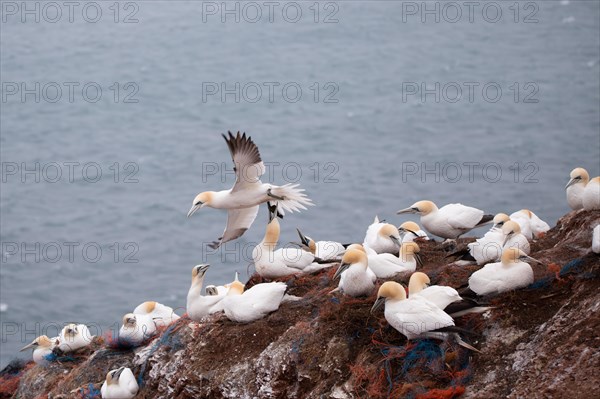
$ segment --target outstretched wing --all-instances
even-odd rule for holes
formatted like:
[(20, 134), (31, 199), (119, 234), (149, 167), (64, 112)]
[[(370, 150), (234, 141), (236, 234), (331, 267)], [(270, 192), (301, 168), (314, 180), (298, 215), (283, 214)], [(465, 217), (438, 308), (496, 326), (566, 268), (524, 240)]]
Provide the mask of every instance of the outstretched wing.
[(208, 245), (215, 250), (222, 244), (240, 237), (244, 234), (247, 229), (251, 226), (257, 215), (259, 209), (259, 205), (247, 208), (233, 209), (228, 210), (228, 218), (226, 228), (221, 238)]
[(236, 182), (231, 191), (234, 192), (250, 185), (261, 184), (260, 178), (265, 172), (265, 167), (261, 159), (259, 151), (252, 139), (244, 133), (241, 136), (239, 130), (235, 136), (230, 132), (228, 132), (229, 137), (223, 134), (223, 136), (228, 146), (234, 165), (234, 170), (236, 174)]

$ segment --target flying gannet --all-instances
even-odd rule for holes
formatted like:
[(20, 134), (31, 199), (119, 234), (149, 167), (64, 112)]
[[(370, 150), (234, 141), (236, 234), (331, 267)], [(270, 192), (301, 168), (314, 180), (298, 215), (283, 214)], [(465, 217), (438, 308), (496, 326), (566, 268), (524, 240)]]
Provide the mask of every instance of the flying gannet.
[(174, 311), (171, 307), (164, 305), (154, 301), (148, 301), (139, 305), (134, 309), (133, 313), (136, 314), (146, 315), (152, 318), (155, 322), (158, 327), (166, 326), (179, 319), (180, 318)]
[(600, 209), (600, 175), (590, 180), (586, 186), (583, 192), (582, 200), (583, 208), (586, 210), (596, 210)]
[(398, 253), (400, 244), (400, 235), (398, 230), (394, 225), (379, 221), (379, 217), (375, 216), (374, 222), (368, 227), (363, 242), (363, 246), (371, 249), (378, 253)]
[(517, 222), (520, 226), (522, 234), (529, 240), (537, 238), (542, 234), (548, 231), (550, 227), (547, 223), (542, 220), (533, 212), (527, 209), (522, 209), (522, 210), (515, 212), (510, 215), (510, 220)]
[[(448, 335), (447, 331), (454, 326), (454, 321), (451, 316), (446, 313), (432, 302), (419, 295), (407, 299), (406, 292), (403, 286), (396, 282), (389, 281), (382, 284), (378, 291), (378, 297), (371, 309), (372, 314), (383, 305), (385, 307), (384, 314), (385, 318), (391, 326), (405, 336), (409, 340), (417, 338), (425, 338), (446, 339)], [(457, 334), (453, 334), (459, 344), (471, 350), (479, 351), (462, 340)]]
[(154, 335), (156, 331), (156, 325), (154, 320), (150, 316), (138, 314), (129, 313), (124, 315), (122, 320), (123, 324), (119, 331), (119, 341), (127, 345), (138, 346), (146, 340)]
[(222, 236), (210, 245), (214, 250), (222, 244), (240, 237), (251, 226), (257, 215), (260, 204), (274, 200), (279, 200), (279, 210), (290, 212), (306, 209), (305, 205), (314, 205), (311, 201), (296, 184), (286, 184), (282, 186), (273, 185), (261, 182), (260, 177), (266, 172), (257, 147), (249, 136), (242, 135), (238, 132), (236, 136), (229, 132), (229, 137), (223, 135), (226, 141), (233, 160), (237, 180), (231, 189), (216, 192), (212, 191), (202, 192), (195, 197), (191, 208), (188, 213), (188, 218), (199, 209), (207, 206), (213, 208), (228, 210), (228, 218), (226, 227)]
[(281, 282), (262, 283), (255, 285), (246, 291), (244, 291), (244, 286), (240, 281), (236, 281), (230, 284), (228, 293), (222, 301), (225, 314), (229, 320), (240, 323), (248, 323), (262, 318), (278, 309), (282, 301), (287, 288), (286, 284)]
[(468, 280), (470, 289), (478, 295), (486, 295), (494, 293), (500, 293), (516, 289), (525, 287), (533, 283), (534, 279), (534, 274), (530, 265), (523, 261), (527, 260), (542, 263), (527, 255), (522, 251), (516, 248), (508, 248), (503, 251), (500, 262), (487, 264), (481, 269), (473, 273)]
[(54, 351), (58, 351), (60, 353), (67, 353), (72, 352), (87, 346), (92, 342), (93, 338), (88, 328), (85, 324), (78, 324), (70, 323), (63, 328), (60, 333)]
[(125, 367), (121, 367), (107, 373), (106, 378), (101, 388), (101, 395), (103, 399), (131, 399), (137, 394), (139, 387), (135, 377), (130, 368)]
[(203, 296), (202, 293), (202, 288), (206, 271), (207, 271), (209, 267), (208, 263), (195, 266), (192, 270), (192, 282), (187, 297), (187, 312), (191, 320), (198, 321), (210, 314), (212, 314), (222, 310), (222, 306), (220, 303), (225, 296), (225, 292), (221, 293), (215, 287), (216, 294)]
[(421, 222), (425, 229), (429, 232), (440, 237), (448, 239), (456, 239), (461, 235), (477, 227), (479, 227), (492, 221), (494, 215), (487, 215), (481, 210), (463, 205), (458, 203), (446, 205), (439, 209), (432, 201), (418, 201), (409, 207), (398, 211), (397, 214), (412, 213), (421, 215)]
[(345, 294), (353, 297), (364, 296), (369, 296), (373, 291), (375, 287), (376, 275), (368, 266), (368, 258), (364, 249), (362, 250), (357, 247), (350, 246), (343, 255), (340, 265), (332, 279), (340, 278), (338, 288), (331, 292), (340, 290)]
[(49, 338), (45, 335), (42, 335), (33, 340), (32, 342), (21, 349), (20, 351), (24, 351), (28, 349), (33, 348), (33, 359), (36, 364), (39, 364), (44, 366), (50, 363), (48, 356), (52, 354), (55, 344), (59, 337)]
[(570, 179), (565, 187), (566, 193), (567, 201), (571, 209), (576, 210), (584, 208), (582, 203), (584, 190), (589, 180), (589, 175), (587, 171), (583, 168), (578, 167), (574, 169), (570, 172)]
[(413, 242), (417, 238), (425, 240), (429, 240), (427, 233), (420, 228), (416, 222), (410, 221), (406, 221), (397, 228), (401, 235), (402, 243), (409, 242)]

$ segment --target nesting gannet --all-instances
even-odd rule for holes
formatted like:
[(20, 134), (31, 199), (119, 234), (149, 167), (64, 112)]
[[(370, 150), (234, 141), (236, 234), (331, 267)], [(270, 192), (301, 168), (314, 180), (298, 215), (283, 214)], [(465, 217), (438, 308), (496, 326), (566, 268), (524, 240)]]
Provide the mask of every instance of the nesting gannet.
[(413, 242), (417, 238), (425, 240), (429, 240), (427, 233), (420, 228), (416, 222), (410, 221), (406, 221), (399, 226), (398, 230), (401, 236), (402, 243), (409, 242)]
[(421, 222), (425, 229), (429, 232), (440, 237), (448, 239), (456, 239), (461, 235), (475, 228), (492, 221), (494, 215), (487, 215), (481, 210), (463, 205), (458, 203), (446, 205), (439, 209), (432, 201), (418, 201), (410, 207), (397, 212), (397, 214), (412, 213), (421, 215)]
[(302, 246), (309, 251), (317, 258), (325, 261), (337, 259), (342, 256), (345, 251), (343, 244), (333, 241), (320, 241), (316, 242), (311, 238), (304, 235), (298, 228), (297, 231), (300, 238)]
[(363, 242), (363, 247), (368, 247), (379, 253), (397, 253), (400, 245), (400, 235), (398, 229), (393, 225), (388, 223), (380, 222), (378, 217), (376, 216), (373, 223), (368, 227)]
[(408, 288), (409, 294), (409, 298), (413, 298), (416, 296), (421, 296), (433, 303), (454, 318), (470, 313), (481, 313), (490, 309), (490, 307), (485, 307), (470, 299), (463, 299), (453, 287), (434, 285), (430, 287), (430, 278), (424, 273), (416, 272), (411, 275)]
[(600, 175), (590, 180), (586, 186), (583, 192), (582, 200), (583, 208), (586, 210), (596, 210), (600, 209)]
[(140, 345), (147, 339), (153, 336), (156, 331), (156, 325), (154, 320), (150, 316), (138, 314), (129, 313), (124, 316), (122, 321), (123, 323), (119, 331), (119, 341), (129, 345), (136, 346)]
[(50, 360), (48, 359), (48, 355), (51, 355), (58, 337), (50, 338), (49, 339), (46, 335), (42, 335), (33, 340), (32, 342), (21, 349), (20, 351), (24, 351), (28, 349), (33, 348), (33, 359), (36, 364), (45, 365), (49, 364)]
[(420, 249), (417, 243), (411, 242), (406, 242), (401, 245), (399, 256), (387, 253), (377, 254), (369, 248), (366, 249), (367, 251), (368, 266), (375, 274), (377, 278), (390, 278), (399, 273), (408, 272), (412, 272), (416, 270), (417, 265), (422, 266), (422, 262), (419, 255)]
[(534, 274), (530, 265), (523, 260), (540, 262), (530, 257), (520, 250), (516, 248), (506, 248), (502, 254), (501, 261), (496, 263), (490, 263), (472, 274), (469, 279), (469, 288), (478, 295), (485, 295), (495, 293), (499, 293), (527, 286), (534, 282)]
[(498, 260), (502, 253), (502, 248), (505, 236), (502, 231), (502, 226), (510, 220), (509, 216), (503, 213), (499, 213), (494, 216), (493, 225), (490, 229), (483, 237), (476, 239), (476, 241), (468, 244), (466, 251), (459, 251), (452, 254), (453, 255), (461, 255), (461, 259), (465, 261), (475, 261), (479, 266), (489, 262)]
[(133, 313), (136, 314), (148, 315), (153, 319), (158, 327), (166, 326), (179, 319), (180, 318), (174, 311), (171, 307), (164, 305), (154, 301), (148, 301), (139, 305), (134, 309)]
[(510, 220), (502, 225), (503, 243), (503, 250), (506, 248), (518, 248), (526, 254), (530, 254), (530, 245), (527, 239), (521, 232), (520, 225), (514, 221)]
[(520, 226), (522, 234), (529, 240), (539, 237), (543, 233), (547, 232), (550, 228), (548, 224), (539, 218), (536, 214), (531, 211), (527, 209), (522, 209), (522, 210), (515, 212), (510, 215), (510, 220), (517, 222)]
[(202, 295), (202, 288), (206, 271), (208, 270), (209, 266), (208, 264), (203, 264), (192, 267), (192, 282), (187, 297), (187, 312), (190, 318), (195, 321), (199, 321), (203, 318), (208, 315), (222, 310), (222, 306), (220, 303), (225, 296), (225, 292), (219, 293), (217, 288), (216, 290), (216, 295)]
[(61, 353), (67, 353), (72, 352), (87, 346), (92, 342), (93, 338), (88, 328), (85, 324), (76, 324), (70, 323), (63, 328), (60, 332), (55, 350), (57, 350)]
[(589, 173), (584, 169), (579, 167), (574, 169), (570, 173), (570, 179), (565, 187), (566, 193), (567, 201), (572, 210), (576, 210), (584, 208), (582, 202), (584, 189), (588, 183), (589, 179)]
[(592, 240), (592, 251), (595, 253), (600, 254), (600, 224), (593, 229)]
[(135, 377), (130, 368), (125, 367), (121, 367), (107, 373), (106, 378), (101, 388), (101, 394), (103, 399), (131, 399), (137, 394), (139, 387)]
[(311, 201), (296, 184), (286, 184), (282, 186), (277, 186), (260, 182), (260, 177), (265, 173), (265, 167), (262, 161), (257, 147), (249, 136), (242, 135), (238, 132), (236, 136), (229, 132), (229, 137), (224, 136), (233, 160), (237, 180), (231, 189), (216, 192), (212, 191), (203, 192), (197, 195), (193, 201), (193, 205), (188, 213), (188, 218), (199, 209), (207, 206), (213, 208), (228, 210), (228, 218), (226, 228), (221, 238), (211, 244), (212, 248), (216, 249), (222, 244), (240, 237), (251, 225), (257, 216), (259, 205), (267, 201), (278, 200), (280, 210), (291, 212), (306, 209), (305, 205), (314, 205)]
[(338, 287), (335, 291), (340, 290), (346, 295), (355, 297), (360, 296), (369, 296), (373, 291), (375, 287), (376, 275), (368, 266), (368, 260), (366, 252), (355, 247), (349, 247), (344, 254), (342, 258), (341, 263), (334, 276), (333, 279), (340, 277)]
[[(384, 314), (385, 318), (391, 326), (405, 336), (409, 340), (417, 338), (428, 338), (445, 339), (449, 334), (437, 330), (446, 329), (454, 326), (454, 320), (446, 313), (432, 302), (417, 294), (414, 298), (407, 298), (405, 290), (403, 286), (395, 282), (389, 281), (382, 284), (378, 292), (378, 297), (370, 311), (373, 313), (382, 306), (385, 306)], [(456, 334), (454, 334), (459, 344), (472, 350), (478, 351), (470, 345), (466, 343)]]
[(222, 301), (224, 311), (227, 318), (234, 322), (243, 323), (248, 323), (263, 318), (268, 314), (278, 309), (286, 291), (287, 287), (285, 283), (279, 282), (263, 283), (255, 285), (246, 291), (244, 291), (244, 286), (240, 281), (236, 281), (230, 284), (228, 293)]

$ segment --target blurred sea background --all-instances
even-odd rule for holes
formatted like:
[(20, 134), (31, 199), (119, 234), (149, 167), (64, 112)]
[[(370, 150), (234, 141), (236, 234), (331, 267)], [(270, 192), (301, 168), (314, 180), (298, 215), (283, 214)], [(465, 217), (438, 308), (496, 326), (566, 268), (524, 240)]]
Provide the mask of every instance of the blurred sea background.
[[(80, 3), (69, 22), (69, 10), (62, 6), (60, 19), (44, 2), (2, 3), (0, 72), (2, 84), (0, 155), (2, 159), (0, 301), (2, 368), (15, 356), (31, 357), (17, 350), (40, 334), (55, 335), (65, 322), (89, 323), (94, 334), (117, 329), (123, 315), (145, 300), (155, 300), (184, 311), (192, 266), (210, 262), (206, 283), (220, 284), (231, 281), (236, 270), (246, 279), (253, 245), (262, 239), (268, 211), (262, 209), (249, 232), (217, 253), (206, 253), (204, 244), (219, 237), (226, 223), (226, 213), (206, 208), (186, 219), (194, 195), (202, 191), (225, 189), (233, 184), (230, 155), (220, 133), (242, 130), (253, 137), (269, 167), (263, 181), (300, 183), (317, 205), (306, 211), (284, 217), (280, 245), (296, 239), (295, 227), (315, 238), (359, 243), (375, 214), (397, 225), (408, 218), (394, 213), (420, 199), (431, 199), (439, 205), (457, 201), (492, 213), (531, 209), (552, 226), (569, 210), (564, 190), (571, 168), (585, 166), (593, 177), (600, 173), (600, 2), (594, 1), (481, 2), (472, 12), (459, 1), (461, 16), (442, 2), (426, 2), (433, 14), (426, 14), (421, 2), (384, 1), (280, 2), (271, 12), (261, 3), (227, 2), (231, 14), (223, 13), (221, 2), (175, 1), (97, 2), (101, 15)], [(39, 3), (40, 21), (30, 14), (22, 21), (22, 3), (34, 10)]]

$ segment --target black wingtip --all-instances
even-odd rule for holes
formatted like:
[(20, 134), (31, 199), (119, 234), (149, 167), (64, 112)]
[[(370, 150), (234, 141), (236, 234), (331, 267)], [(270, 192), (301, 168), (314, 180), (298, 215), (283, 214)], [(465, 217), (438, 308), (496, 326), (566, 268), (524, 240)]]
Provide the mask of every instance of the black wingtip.
[(488, 214), (484, 214), (482, 218), (478, 224), (476, 225), (479, 226), (480, 226), (488, 223), (493, 221), (494, 217), (494, 215)]

